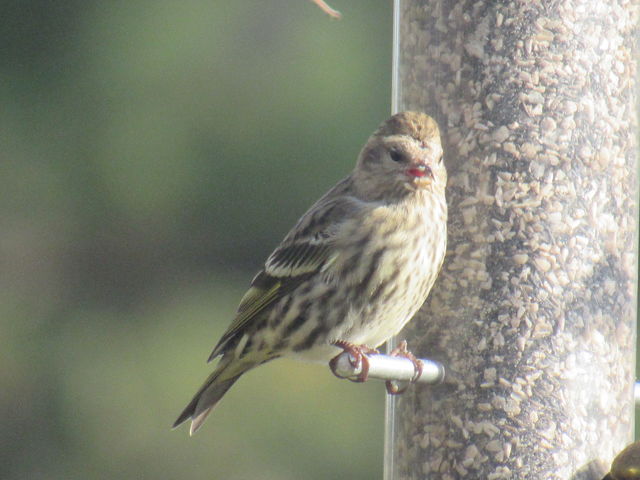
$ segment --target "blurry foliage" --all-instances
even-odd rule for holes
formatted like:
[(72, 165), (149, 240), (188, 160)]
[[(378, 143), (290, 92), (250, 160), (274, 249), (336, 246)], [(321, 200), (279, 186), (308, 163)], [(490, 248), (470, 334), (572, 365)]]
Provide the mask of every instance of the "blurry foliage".
[(390, 109), (391, 3), (387, 0), (352, 1), (337, 5), (345, 16), (334, 22), (307, 0), (269, 1), (66, 1), (24, 0), (3, 3), (0, 31), (0, 124), (2, 144), (0, 163), (0, 297), (0, 391), (0, 477), (4, 479), (111, 478), (277, 479), (380, 478), (382, 469), (383, 385), (355, 385), (334, 379), (326, 367), (278, 361), (249, 374), (227, 396), (200, 434), (189, 440), (186, 427), (172, 432), (169, 427), (211, 368), (203, 362), (231, 318), (244, 288), (267, 254), (310, 203), (351, 169), (361, 145)]
[(0, 160), (0, 333), (3, 339), (0, 354), (0, 478), (5, 479), (109, 478), (310, 480), (332, 478), (370, 479), (382, 477), (383, 386), (375, 383), (356, 385), (335, 380), (326, 368), (280, 361), (250, 373), (234, 387), (198, 435), (189, 440), (186, 427), (174, 432), (168, 428), (210, 369), (203, 361), (232, 316), (241, 293), (264, 258), (308, 205), (351, 169), (360, 146), (390, 109), (391, 4), (390, 0), (331, 1), (344, 17), (334, 22), (307, 0), (268, 1), (69, 1), (23, 0), (3, 3), (0, 27), (0, 122), (2, 149)]

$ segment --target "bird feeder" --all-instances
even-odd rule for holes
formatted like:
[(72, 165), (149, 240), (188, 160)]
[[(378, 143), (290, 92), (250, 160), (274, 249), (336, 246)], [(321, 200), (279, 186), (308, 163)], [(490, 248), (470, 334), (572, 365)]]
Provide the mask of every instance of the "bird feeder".
[(401, 396), (388, 398), (384, 479), (602, 479), (614, 457), (633, 439), (637, 253), (636, 75), (638, 2), (618, 0), (498, 1), (395, 0), (394, 110), (422, 110), (435, 118), (441, 127), (448, 171), (449, 236), (446, 261), (426, 304), (402, 334), (417, 357), (429, 357), (443, 364), (447, 375), (439, 385), (416, 384)]

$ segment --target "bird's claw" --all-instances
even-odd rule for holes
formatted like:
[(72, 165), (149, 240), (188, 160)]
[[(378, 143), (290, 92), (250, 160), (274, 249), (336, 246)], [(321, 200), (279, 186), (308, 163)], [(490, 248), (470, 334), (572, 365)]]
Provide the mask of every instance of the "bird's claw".
[[(330, 360), (329, 365), (332, 372), (337, 378), (346, 378), (351, 381), (359, 383), (366, 381), (368, 377), (369, 365), (367, 354), (379, 354), (379, 351), (365, 345), (356, 345), (352, 343), (340, 340), (337, 340), (333, 345), (343, 349), (343, 352)], [(349, 363), (356, 369), (361, 368), (360, 372), (355, 378), (351, 377), (345, 377), (337, 373), (337, 362), (342, 353), (347, 353), (349, 356)]]
[(407, 348), (407, 343), (405, 339), (401, 343), (388, 354), (391, 356), (406, 358), (412, 362), (414, 367), (414, 375), (407, 385), (403, 388), (400, 388), (396, 382), (392, 380), (385, 381), (385, 384), (388, 394), (393, 395), (399, 395), (405, 392), (410, 384), (417, 382), (423, 371), (423, 362), (414, 356)]

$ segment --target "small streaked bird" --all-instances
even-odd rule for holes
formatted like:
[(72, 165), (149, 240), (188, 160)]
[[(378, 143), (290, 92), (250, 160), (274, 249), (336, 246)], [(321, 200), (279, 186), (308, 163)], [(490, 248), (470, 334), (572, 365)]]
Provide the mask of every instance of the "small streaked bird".
[[(196, 431), (229, 388), (248, 370), (279, 357), (287, 357), (326, 362), (346, 350), (358, 361), (366, 362), (365, 356), (400, 331), (425, 301), (442, 265), (446, 248), (447, 206), (445, 196), (447, 177), (438, 127), (435, 121), (425, 113), (403, 112), (392, 116), (375, 131), (360, 152), (354, 170), (324, 195), (306, 212), (269, 257), (240, 302), (235, 318), (211, 353), (209, 361), (219, 358), (217, 366), (175, 422), (174, 427), (191, 419), (191, 435)], [(398, 353), (413, 358), (407, 351)], [(415, 361), (418, 375), (421, 368)]]

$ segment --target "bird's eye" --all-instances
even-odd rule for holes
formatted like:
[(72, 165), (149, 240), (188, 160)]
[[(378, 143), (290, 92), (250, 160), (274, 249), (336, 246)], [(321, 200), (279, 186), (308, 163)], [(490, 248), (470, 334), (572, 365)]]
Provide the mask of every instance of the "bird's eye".
[(395, 149), (391, 149), (390, 151), (390, 155), (391, 159), (395, 162), (402, 162), (406, 159), (405, 158), (404, 154), (400, 151)]

